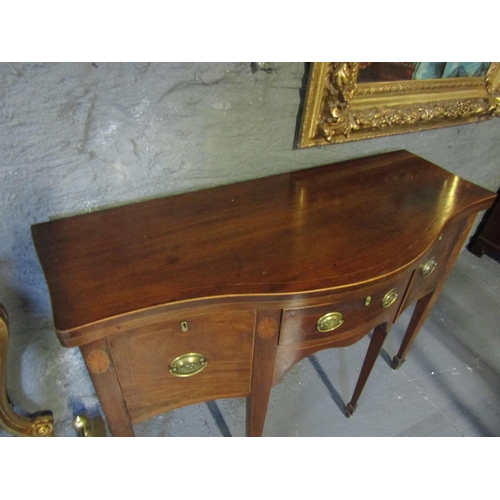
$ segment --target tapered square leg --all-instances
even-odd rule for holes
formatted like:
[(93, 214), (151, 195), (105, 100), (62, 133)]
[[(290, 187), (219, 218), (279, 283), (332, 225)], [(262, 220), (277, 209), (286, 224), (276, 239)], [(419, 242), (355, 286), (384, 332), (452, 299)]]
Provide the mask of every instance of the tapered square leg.
[(251, 386), (250, 394), (247, 400), (247, 436), (252, 437), (258, 437), (262, 435), (274, 373), (274, 369), (277, 347), (277, 342), (281, 319), (281, 310), (274, 310), (272, 311), (259, 311), (257, 316), (254, 346), (254, 353)]
[(118, 378), (109, 353), (109, 347), (106, 338), (79, 347), (85, 362), (104, 413), (109, 428), (113, 436), (126, 437), (130, 437), (134, 436), (134, 432), (131, 420)]
[(375, 328), (372, 335), (368, 350), (363, 363), (353, 395), (350, 402), (345, 407), (346, 416), (348, 417), (352, 416), (357, 407), (357, 402), (362, 392), (370, 374), (381, 349), (390, 327), (387, 323), (383, 323)]
[(401, 367), (405, 360), (405, 358), (411, 346), (433, 306), (437, 298), (438, 294), (436, 291), (421, 298), (417, 302), (402, 342), (397, 355), (393, 357), (392, 364), (392, 368), (396, 370)]

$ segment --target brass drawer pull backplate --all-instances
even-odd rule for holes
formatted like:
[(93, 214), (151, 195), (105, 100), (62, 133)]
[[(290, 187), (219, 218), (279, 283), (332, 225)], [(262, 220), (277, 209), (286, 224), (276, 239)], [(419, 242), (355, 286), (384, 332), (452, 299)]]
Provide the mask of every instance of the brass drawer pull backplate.
[(386, 308), (390, 307), (396, 300), (398, 296), (397, 291), (396, 289), (393, 289), (386, 293), (382, 300), (382, 305), (385, 309)]
[(430, 259), (422, 268), (422, 274), (424, 278), (426, 278), (431, 275), (437, 266), (437, 262), (433, 259)]
[(320, 332), (326, 332), (331, 331), (341, 326), (344, 321), (341, 313), (337, 312), (331, 312), (333, 313), (328, 313), (322, 316), (317, 322), (317, 330)]
[(202, 355), (197, 353), (189, 353), (176, 357), (171, 363), (169, 367), (169, 372), (173, 375), (179, 377), (187, 377), (192, 376), (200, 372), (207, 366), (207, 362), (206, 357)]

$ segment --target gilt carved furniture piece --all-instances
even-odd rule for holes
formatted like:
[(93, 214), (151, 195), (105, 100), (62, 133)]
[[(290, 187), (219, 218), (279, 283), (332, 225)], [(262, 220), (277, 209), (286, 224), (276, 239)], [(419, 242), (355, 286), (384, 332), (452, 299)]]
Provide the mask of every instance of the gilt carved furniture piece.
[(29, 415), (23, 415), (14, 410), (7, 393), (7, 362), (9, 331), (8, 315), (6, 310), (0, 303), (0, 427), (13, 435), (25, 437), (54, 437), (54, 423), (51, 411), (44, 411)]
[(262, 434), (271, 387), (280, 382), (294, 363), (319, 350), (350, 345), (373, 331), (354, 393), (345, 410), (351, 416), (386, 336), (403, 309), (417, 303), (393, 368), (399, 367), (432, 307), (478, 213), (491, 205), (496, 195), (404, 150), (133, 204), (34, 225), (31, 231), (51, 296), (55, 329), (62, 346), (80, 348), (113, 436), (133, 436), (133, 424), (177, 407), (219, 398), (247, 397), (247, 436), (258, 436)]

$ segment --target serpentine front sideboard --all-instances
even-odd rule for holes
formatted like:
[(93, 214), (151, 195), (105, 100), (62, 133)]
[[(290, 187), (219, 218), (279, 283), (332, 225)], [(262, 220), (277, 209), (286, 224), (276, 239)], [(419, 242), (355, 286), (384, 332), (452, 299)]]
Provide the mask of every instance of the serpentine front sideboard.
[(63, 346), (80, 348), (113, 436), (133, 436), (133, 424), (177, 407), (219, 398), (247, 397), (247, 435), (257, 436), (262, 434), (270, 391), (296, 362), (321, 349), (350, 345), (373, 331), (353, 397), (344, 409), (351, 416), (389, 329), (407, 306), (417, 303), (399, 352), (393, 359), (393, 368), (399, 368), (437, 297), (478, 212), (490, 207), (496, 195), (408, 152), (400, 151), (113, 208), (34, 225), (31, 232), (49, 288), (56, 332)]

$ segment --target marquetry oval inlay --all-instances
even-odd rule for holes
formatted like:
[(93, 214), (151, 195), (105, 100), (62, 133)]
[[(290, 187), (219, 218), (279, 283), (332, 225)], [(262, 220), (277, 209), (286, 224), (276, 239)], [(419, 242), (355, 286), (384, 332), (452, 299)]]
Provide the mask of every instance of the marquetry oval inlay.
[(96, 349), (91, 351), (87, 357), (86, 361), (88, 369), (92, 372), (98, 374), (104, 373), (108, 369), (110, 365), (110, 359), (106, 351), (100, 349)]
[(277, 325), (276, 321), (272, 318), (267, 317), (263, 319), (259, 322), (257, 330), (260, 337), (267, 340), (273, 337), (277, 332)]

